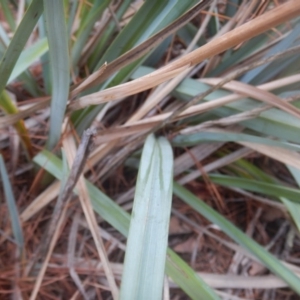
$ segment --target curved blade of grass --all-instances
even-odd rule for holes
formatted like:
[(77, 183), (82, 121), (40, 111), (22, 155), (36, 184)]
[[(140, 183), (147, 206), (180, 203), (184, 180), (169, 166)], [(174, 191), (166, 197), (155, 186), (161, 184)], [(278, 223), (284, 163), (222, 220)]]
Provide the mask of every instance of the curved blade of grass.
[(172, 197), (173, 156), (171, 147), (166, 139), (162, 138), (155, 140), (154, 136), (150, 135), (146, 140), (143, 150), (138, 176), (136, 189), (127, 243), (122, 279), (120, 299), (126, 299), (130, 300), (139, 299), (160, 299), (162, 295), (168, 237), (169, 222), (171, 209)]
[(268, 138), (255, 136), (253, 135), (241, 133), (237, 133), (225, 131), (218, 132), (212, 131), (203, 131), (198, 133), (187, 135), (178, 135), (172, 140), (172, 144), (176, 146), (180, 146), (180, 147), (196, 145), (200, 143), (207, 142), (214, 142), (212, 141), (219, 142), (251, 142), (260, 144), (264, 144), (272, 146), (276, 146), (298, 151), (300, 150), (300, 146), (298, 145), (285, 142), (281, 141), (272, 140)]
[(48, 1), (44, 0), (44, 13), (49, 49), (49, 53), (51, 65), (52, 89), (50, 124), (47, 146), (48, 149), (53, 149), (60, 138), (61, 134), (62, 123), (64, 118), (69, 91), (70, 78), (69, 71), (69, 60), (68, 39), (65, 21), (64, 8), (63, 1), (57, 0)]
[(259, 193), (276, 197), (276, 198), (281, 197), (285, 197), (295, 202), (300, 203), (300, 190), (298, 189), (288, 187), (277, 184), (272, 184), (250, 179), (246, 179), (238, 177), (229, 176), (216, 174), (209, 174), (210, 179), (215, 183), (219, 184), (223, 186), (233, 187), (240, 188), (251, 191)]
[(268, 174), (267, 174), (260, 169), (249, 161), (245, 159), (239, 159), (232, 164), (226, 167), (230, 169), (230, 172), (233, 172), (237, 177), (241, 177), (251, 179), (253, 179), (267, 183), (278, 183), (278, 181)]
[[(220, 300), (219, 296), (189, 267), (175, 252), (168, 248), (167, 255), (167, 259), (166, 270), (167, 274), (176, 282), (181, 282), (181, 288), (186, 291), (189, 290), (189, 296), (194, 300), (204, 299), (207, 300)], [(199, 290), (199, 284), (203, 288)]]
[(39, 18), (43, 11), (43, 5), (42, 1), (38, 0), (33, 0), (30, 5), (24, 16), (13, 37), (1, 61), (0, 66), (0, 93), (4, 89), (16, 63), (21, 53)]
[(79, 3), (78, 1), (72, 1), (69, 5), (68, 17), (67, 24), (67, 33), (69, 37), (71, 43), (72, 30), (72, 27), (75, 19), (77, 10)]
[(300, 203), (296, 203), (286, 198), (282, 197), (280, 197), (280, 199), (287, 209), (290, 214), (290, 215), (294, 221), (295, 224), (299, 232), (300, 232), (300, 221), (299, 217), (300, 213)]
[(214, 210), (206, 204), (199, 198), (194, 195), (184, 188), (176, 183), (174, 183), (174, 192), (176, 196), (177, 196), (192, 207), (207, 219), (220, 227), (220, 229), (233, 239), (235, 241), (246, 249), (256, 257), (269, 269), (275, 274), (282, 279), (300, 296), (300, 280), (293, 272), (288, 269), (283, 265), (270, 253), (245, 234), (239, 229), (221, 215)]
[[(41, 57), (40, 61), (42, 69), (42, 73), (44, 86), (44, 91), (46, 94), (50, 94), (51, 92), (51, 74), (50, 65), (49, 52), (47, 52)], [(42, 39), (47, 37), (46, 33), (45, 22), (45, 18), (43, 14), (40, 18), (38, 23), (39, 37)]]
[[(87, 187), (94, 210), (105, 220), (121, 233), (127, 237), (129, 229), (130, 215), (92, 184), (88, 181), (86, 181)], [(201, 294), (206, 295), (209, 288), (198, 276), (198, 275), (177, 256), (173, 261), (173, 256), (169, 254), (166, 264), (166, 272), (174, 281), (177, 285), (185, 291), (187, 295), (193, 299), (198, 300)], [(63, 175), (62, 170), (62, 161), (59, 159), (49, 151), (43, 150), (34, 158), (34, 161), (58, 179), (61, 180)], [(216, 297), (206, 298), (209, 299), (218, 299), (217, 295)], [(209, 294), (214, 295), (212, 288)], [(184, 264), (184, 269), (180, 267)], [(186, 276), (186, 274), (191, 274), (190, 276)], [(179, 270), (185, 271), (183, 273)]]
[[(127, 236), (129, 227), (130, 215), (120, 207), (112, 200), (103, 193), (95, 186), (88, 181), (87, 182), (87, 186), (91, 199), (91, 201), (96, 212), (115, 228), (125, 236)], [(44, 150), (34, 157), (34, 162), (47, 171), (52, 175), (59, 180), (63, 180), (62, 164), (61, 160), (57, 156), (46, 150)]]
[(22, 252), (24, 245), (24, 241), (22, 229), (20, 221), (16, 203), (13, 193), (10, 181), (6, 169), (3, 159), (2, 155), (0, 153), (0, 172), (1, 174), (4, 191), (5, 196), (8, 208), (14, 236), (17, 243), (21, 250)]
[(6, 20), (9, 25), (11, 31), (15, 31), (16, 26), (15, 19), (11, 10), (9, 6), (9, 4), (7, 0), (1, 0), (1, 5), (2, 11), (4, 15)]
[[(283, 203), (284, 203), (295, 223), (297, 228), (299, 231), (300, 233), (300, 217), (299, 219), (300, 211), (300, 203), (297, 203), (290, 201), (291, 200), (283, 197), (280, 198)], [(286, 166), (292, 175), (299, 186), (300, 186), (300, 170), (294, 167), (287, 165)]]
[(0, 46), (1, 56), (2, 56), (5, 50), (9, 44), (10, 40), (7, 33), (6, 32), (1, 23), (0, 26)]
[[(232, 165), (228, 167), (238, 176), (245, 178), (253, 178), (262, 182), (273, 184), (277, 185), (280, 184), (275, 178), (269, 175), (251, 163), (251, 162), (241, 159), (237, 161)], [(300, 221), (299, 217), (300, 211), (300, 203), (296, 203), (285, 197), (279, 197), (280, 201), (285, 205), (300, 232)], [(295, 179), (299, 186), (300, 180), (300, 171), (297, 169), (288, 165), (286, 165)], [(234, 168), (236, 164), (239, 168)]]
[(46, 38), (43, 38), (38, 41), (33, 45), (22, 52), (10, 76), (7, 83), (11, 82), (15, 79), (22, 73), (27, 70), (29, 66), (33, 63), (45, 53), (48, 51), (48, 43)]

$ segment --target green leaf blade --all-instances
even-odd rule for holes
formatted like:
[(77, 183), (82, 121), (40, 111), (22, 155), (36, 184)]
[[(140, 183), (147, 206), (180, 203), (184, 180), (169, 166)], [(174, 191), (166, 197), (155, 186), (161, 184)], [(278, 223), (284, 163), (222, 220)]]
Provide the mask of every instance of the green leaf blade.
[[(128, 236), (130, 217), (128, 213), (119, 206), (115, 202), (102, 192), (94, 185), (88, 181), (86, 181), (89, 194), (94, 210), (105, 220), (121, 233), (125, 236)], [(166, 262), (166, 272), (174, 281), (179, 287), (185, 291), (187, 295), (193, 299), (197, 300), (199, 294), (206, 294), (205, 290), (210, 289), (210, 293), (214, 294), (213, 290), (206, 285), (199, 277), (180, 257), (176, 256), (176, 260), (173, 255), (168, 255), (168, 258)], [(62, 181), (63, 175), (63, 168), (61, 160), (59, 159), (53, 154), (47, 150), (43, 150), (34, 158), (34, 162), (41, 166), (58, 179)], [(209, 299), (215, 300), (219, 299), (216, 294), (215, 297), (206, 298)], [(187, 277), (186, 273), (193, 274)], [(181, 268), (185, 272), (180, 272)]]
[(154, 136), (150, 135), (147, 139), (143, 151), (139, 173), (133, 209), (130, 226), (121, 287), (121, 299), (160, 299), (162, 294), (163, 283), (168, 236), (168, 232), (172, 195), (173, 159), (172, 150), (168, 142), (162, 138), (156, 141)]
[(276, 197), (276, 198), (280, 197), (284, 197), (289, 199), (295, 202), (299, 203), (300, 192), (299, 189), (284, 186), (276, 183), (276, 184), (272, 183), (268, 183), (261, 181), (231, 176), (216, 174), (210, 174), (209, 176), (212, 181), (223, 186), (241, 188), (246, 190)]
[(33, 45), (29, 48), (24, 50), (21, 54), (10, 76), (8, 80), (8, 84), (14, 80), (21, 74), (27, 70), (32, 63), (33, 63), (44, 54), (48, 51), (48, 45), (47, 40), (44, 38), (38, 41)]
[[(176, 282), (180, 281), (182, 289), (187, 292), (191, 299), (196, 300), (200, 299), (211, 300), (220, 300), (219, 296), (194, 272), (192, 270), (175, 252), (168, 248), (168, 254), (167, 259), (170, 262), (166, 264), (166, 271), (169, 276)], [(198, 287), (201, 286), (201, 288)]]
[(10, 76), (21, 53), (38, 20), (43, 11), (43, 2), (39, 0), (33, 0), (25, 14), (12, 39), (1, 61), (0, 66), (0, 93), (4, 89)]
[(0, 153), (0, 170), (5, 196), (8, 208), (14, 236), (17, 243), (21, 250), (22, 252), (24, 245), (24, 239), (21, 224), (15, 199), (13, 193), (11, 184), (5, 166), (2, 155)]
[(45, 0), (44, 2), (45, 18), (46, 28), (49, 47), (49, 53), (51, 64), (52, 88), (51, 113), (50, 116), (50, 129), (47, 147), (49, 149), (53, 149), (60, 138), (62, 125), (65, 114), (69, 91), (70, 78), (69, 65), (69, 60), (68, 39), (65, 21), (64, 6), (62, 1), (58, 0), (49, 1)]
[(266, 267), (283, 280), (298, 294), (300, 295), (300, 279), (291, 271), (287, 268), (278, 260), (270, 253), (250, 238), (234, 225), (217, 212), (210, 207), (206, 204), (200, 199), (178, 184), (174, 182), (174, 192), (176, 196), (177, 196), (192, 207), (207, 219), (213, 223), (219, 226), (223, 232), (224, 232), (240, 245), (241, 245), (262, 262)]

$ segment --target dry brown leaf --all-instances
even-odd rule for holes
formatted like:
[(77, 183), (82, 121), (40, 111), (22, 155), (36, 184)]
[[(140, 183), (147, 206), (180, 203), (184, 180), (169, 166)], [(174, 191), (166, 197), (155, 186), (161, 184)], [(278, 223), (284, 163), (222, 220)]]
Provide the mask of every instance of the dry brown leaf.
[(48, 204), (54, 199), (56, 198), (59, 192), (60, 186), (60, 181), (56, 181), (53, 183), (34, 199), (29, 205), (22, 213), (20, 217), (23, 222), (27, 221), (44, 207)]
[[(83, 211), (88, 225), (95, 243), (98, 254), (104, 268), (106, 277), (112, 294), (113, 295), (113, 299), (117, 300), (119, 296), (119, 291), (114, 278), (102, 239), (100, 234), (95, 215), (90, 199), (86, 185), (85, 180), (83, 175), (81, 174), (78, 180), (76, 187), (77, 187), (78, 195), (81, 205)], [(63, 145), (69, 165), (73, 165), (75, 157), (76, 151), (76, 147), (75, 142), (73, 138), (69, 136), (68, 140), (65, 138), (63, 141)]]
[(276, 160), (294, 167), (298, 169), (300, 169), (300, 154), (294, 151), (278, 147), (259, 144), (255, 143), (245, 142), (239, 142), (239, 144), (241, 144), (245, 146), (263, 154)]
[(126, 97), (144, 91), (153, 87), (169, 79), (174, 77), (190, 67), (190, 63), (186, 65), (181, 67), (165, 70), (165, 72), (156, 73), (154, 72), (130, 82), (119, 85), (105, 90), (82, 97), (75, 101), (69, 104), (69, 111), (72, 111), (80, 109), (90, 105), (94, 105), (104, 103)]
[[(267, 91), (263, 90), (251, 85), (233, 80), (230, 82), (223, 85), (223, 88), (228, 89), (236, 93), (249, 97), (259, 100), (281, 109), (299, 118), (300, 118), (300, 109), (292, 105), (287, 102), (282, 101), (279, 97)], [(208, 79), (203, 79), (202, 81), (209, 84), (214, 85), (220, 83), (223, 79), (215, 78)]]
[(72, 91), (70, 94), (71, 99), (73, 97), (74, 97), (88, 87), (88, 85), (92, 82), (98, 77), (102, 75), (105, 71), (107, 67), (107, 63), (105, 62), (100, 68), (100, 69), (95, 72), (88, 77), (82, 82), (74, 89)]

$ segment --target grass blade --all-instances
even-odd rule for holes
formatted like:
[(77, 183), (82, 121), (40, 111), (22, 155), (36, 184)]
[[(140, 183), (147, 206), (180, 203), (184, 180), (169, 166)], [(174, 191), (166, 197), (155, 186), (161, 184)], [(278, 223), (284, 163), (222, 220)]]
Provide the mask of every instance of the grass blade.
[(223, 186), (242, 188), (243, 189), (268, 195), (276, 197), (285, 197), (295, 202), (300, 202), (300, 193), (299, 189), (292, 188), (288, 187), (282, 185), (263, 182), (257, 180), (247, 179), (242, 178), (217, 174), (210, 174), (209, 176), (212, 181)]
[[(220, 300), (219, 296), (190, 268), (175, 252), (168, 248), (167, 256), (167, 260), (171, 260), (166, 265), (166, 270), (170, 277), (176, 282), (181, 282), (181, 288), (186, 291), (189, 291), (189, 295), (192, 299), (199, 300), (197, 299), (214, 300)], [(201, 285), (202, 289), (199, 289), (199, 285)], [(173, 265), (175, 262), (176, 266), (174, 268)], [(182, 276), (183, 273), (186, 276)]]
[[(296, 203), (289, 200), (291, 199), (287, 199), (283, 197), (280, 198), (285, 205), (294, 221), (296, 226), (300, 233), (300, 221), (299, 217), (300, 213), (300, 203)], [(292, 175), (299, 186), (300, 186), (300, 170), (294, 167), (287, 165), (286, 166)]]
[(45, 19), (47, 35), (49, 47), (49, 53), (51, 64), (52, 88), (52, 93), (50, 123), (50, 129), (47, 146), (48, 149), (53, 149), (60, 138), (62, 125), (65, 113), (68, 97), (70, 80), (69, 69), (69, 60), (68, 39), (65, 21), (64, 8), (63, 1), (57, 0), (49, 1), (45, 0), (44, 3)]
[(207, 219), (220, 227), (222, 231), (223, 231), (235, 241), (246, 249), (256, 257), (267, 267), (275, 274), (282, 279), (300, 296), (300, 279), (292, 272), (283, 265), (272, 255), (262, 247), (246, 235), (243, 232), (206, 204), (199, 198), (194, 195), (184, 188), (176, 183), (174, 183), (174, 192), (176, 196), (177, 196), (192, 207)]
[(22, 73), (27, 70), (32, 63), (33, 63), (44, 54), (48, 51), (48, 44), (46, 39), (40, 39), (40, 40), (30, 47), (22, 52), (10, 76), (8, 80), (8, 83), (12, 82), (15, 79)]
[(43, 5), (42, 1), (38, 0), (33, 0), (25, 14), (12, 39), (1, 61), (0, 66), (0, 93), (4, 89), (16, 63), (21, 53), (38, 20), (43, 11)]
[(182, 135), (179, 135), (174, 138), (172, 142), (175, 146), (180, 146), (180, 147), (196, 145), (200, 143), (211, 142), (248, 142), (273, 146), (281, 147), (297, 151), (299, 151), (300, 149), (299, 145), (285, 142), (281, 141), (272, 140), (268, 138), (256, 136), (248, 134), (242, 133), (238, 133), (222, 130), (216, 130), (212, 130), (202, 131), (198, 133)]
[(168, 239), (168, 232), (172, 198), (173, 158), (172, 150), (167, 140), (163, 138), (156, 140), (153, 135), (149, 135), (145, 143), (140, 165), (134, 202), (130, 225), (122, 279), (121, 292), (121, 299), (160, 299), (162, 295), (165, 266), (166, 255)]
[[(87, 187), (94, 210), (105, 220), (126, 237), (128, 235), (130, 218), (129, 214), (119, 206), (111, 199), (103, 193), (96, 187), (87, 180)], [(174, 281), (177, 285), (185, 291), (187, 295), (196, 300), (199, 294), (206, 294), (208, 287), (203, 281), (199, 279), (198, 275), (177, 256), (173, 261), (173, 255), (169, 255), (166, 264), (166, 272)], [(58, 179), (62, 180), (62, 162), (56, 156), (45, 150), (37, 155), (34, 159), (34, 161)], [(185, 265), (184, 272), (178, 272), (181, 269), (180, 265)], [(214, 294), (212, 289), (209, 294)], [(216, 297), (214, 298), (206, 298), (209, 299), (219, 299)], [(187, 277), (186, 274), (193, 274)]]
[(22, 252), (23, 249), (24, 243), (24, 241), (23, 234), (18, 212), (16, 202), (13, 193), (11, 185), (5, 166), (2, 155), (0, 153), (0, 170), (5, 196), (8, 208), (12, 226), (13, 233), (16, 241)]
[(9, 4), (7, 0), (1, 0), (1, 3), (0, 1), (2, 11), (11, 30), (14, 31), (16, 27), (16, 25), (14, 17), (9, 6)]

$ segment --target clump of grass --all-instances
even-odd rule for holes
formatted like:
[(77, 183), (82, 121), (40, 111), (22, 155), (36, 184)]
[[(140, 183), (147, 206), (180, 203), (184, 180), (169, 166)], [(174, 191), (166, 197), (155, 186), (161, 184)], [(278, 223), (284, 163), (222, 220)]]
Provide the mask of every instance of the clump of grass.
[(0, 280), (0, 293), (24, 299), (63, 297), (68, 298), (131, 299), (188, 297), (192, 299), (279, 299), (300, 295), (299, 264), (299, 138), (299, 26), (300, 4), (298, 0), (278, 1), (180, 1), (25, 1), (1, 1), (0, 30), (0, 100), (1, 152), (6, 164), (1, 162), (1, 175), (6, 202), (2, 204), (1, 246), (3, 274)]

